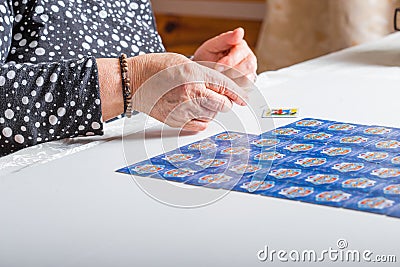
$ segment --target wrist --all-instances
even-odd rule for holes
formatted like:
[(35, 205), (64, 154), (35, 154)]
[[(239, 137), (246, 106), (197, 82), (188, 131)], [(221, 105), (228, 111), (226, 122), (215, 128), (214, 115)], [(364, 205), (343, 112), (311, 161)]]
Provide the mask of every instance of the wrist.
[(131, 84), (131, 88), (132, 92), (131, 91), (132, 96), (135, 94), (143, 82), (143, 74), (142, 74), (145, 64), (145, 58), (142, 56), (134, 56), (136, 57), (131, 57), (127, 59), (129, 68), (129, 72)]
[(99, 76), (99, 86), (101, 102), (102, 111), (102, 115), (103, 121), (106, 121), (116, 117), (122, 114), (124, 110), (124, 104), (122, 90), (122, 80), (121, 76), (119, 59), (109, 58), (103, 59), (96, 59), (97, 63)]

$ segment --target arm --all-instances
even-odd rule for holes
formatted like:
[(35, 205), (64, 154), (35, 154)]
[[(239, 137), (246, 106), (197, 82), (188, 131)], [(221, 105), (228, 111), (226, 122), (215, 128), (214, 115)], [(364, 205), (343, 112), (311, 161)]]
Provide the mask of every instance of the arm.
[(99, 91), (97, 67), (95, 59), (90, 56), (79, 60), (71, 60), (52, 63), (34, 64), (4, 64), (0, 66), (0, 140), (1, 156), (16, 151), (22, 148), (44, 142), (71, 137), (102, 134), (101, 105)]
[[(88, 56), (81, 59), (63, 60), (58, 62), (35, 64), (23, 64), (5, 63), (9, 52), (12, 33), (12, 7), (7, 5), (2, 1), (0, 11), (2, 15), (1, 28), (0, 91), (0, 157), (25, 147), (45, 142), (71, 137), (102, 134), (102, 122), (123, 113), (123, 103), (119, 59), (96, 59)], [(218, 112), (226, 110), (233, 102), (244, 104), (234, 90), (241, 91), (235, 83), (218, 73), (194, 63), (179, 55), (166, 53), (139, 56), (130, 59), (134, 108), (174, 127), (182, 127), (193, 131), (203, 130)], [(142, 87), (152, 75), (162, 72), (165, 76), (152, 86)], [(196, 82), (194, 83), (169, 87), (171, 81), (176, 82)], [(164, 71), (173, 67), (173, 72)], [(178, 68), (183, 64), (187, 65), (182, 68)]]
[[(119, 59), (95, 59), (89, 56), (79, 60), (69, 60), (51, 63), (15, 65), (11, 63), (0, 65), (0, 140), (1, 156), (11, 153), (23, 148), (44, 142), (79, 136), (102, 135), (102, 122), (123, 113), (123, 102)], [(233, 102), (244, 106), (245, 95), (235, 83), (218, 72), (195, 63), (180, 55), (166, 53), (162, 54), (150, 54), (129, 58), (133, 93), (133, 106), (135, 110), (145, 113), (173, 127), (179, 127), (194, 131), (204, 130), (218, 112), (229, 110)], [(151, 79), (155, 74), (162, 75), (155, 79)]]
[(98, 134), (102, 134), (101, 106), (97, 66), (95, 59), (91, 57), (85, 57), (79, 60), (66, 60), (52, 63), (32, 64), (21, 64), (5, 63), (11, 46), (13, 14), (12, 7), (12, 1), (0, 1), (0, 12), (2, 20), (0, 22), (0, 146), (0, 157), (25, 147), (34, 145), (39, 143), (71, 137)]

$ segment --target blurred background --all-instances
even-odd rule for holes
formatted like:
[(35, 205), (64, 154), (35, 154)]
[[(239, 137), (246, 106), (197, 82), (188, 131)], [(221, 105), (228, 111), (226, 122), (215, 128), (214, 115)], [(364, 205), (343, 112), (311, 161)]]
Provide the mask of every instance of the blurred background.
[(251, 47), (256, 53), (259, 60), (259, 72), (270, 70), (275, 70), (355, 45), (374, 40), (393, 32), (394, 9), (400, 6), (400, 0), (152, 0), (159, 30), (168, 51), (191, 55), (202, 42), (223, 32), (234, 29), (240, 26), (246, 30), (246, 39)]

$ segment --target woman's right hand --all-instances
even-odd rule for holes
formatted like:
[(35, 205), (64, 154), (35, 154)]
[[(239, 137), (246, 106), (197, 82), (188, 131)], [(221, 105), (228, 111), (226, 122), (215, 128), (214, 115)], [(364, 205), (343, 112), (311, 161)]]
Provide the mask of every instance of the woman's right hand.
[(172, 127), (177, 127), (193, 131), (201, 131), (206, 129), (210, 121), (220, 112), (225, 112), (231, 109), (233, 102), (243, 106), (246, 105), (245, 101), (247, 97), (246, 93), (232, 80), (215, 70), (201, 65), (192, 61), (181, 55), (172, 53), (164, 53), (160, 54), (147, 54), (128, 59), (132, 90), (132, 105), (134, 110), (145, 113), (166, 124)]

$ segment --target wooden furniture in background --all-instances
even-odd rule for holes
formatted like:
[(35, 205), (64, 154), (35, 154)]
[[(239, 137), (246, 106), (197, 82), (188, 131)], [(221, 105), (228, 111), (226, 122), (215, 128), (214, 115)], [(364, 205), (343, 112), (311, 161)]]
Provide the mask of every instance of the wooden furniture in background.
[(189, 55), (193, 54), (198, 46), (208, 39), (226, 31), (232, 30), (238, 27), (243, 27), (246, 32), (246, 39), (253, 50), (256, 45), (265, 11), (265, 0), (209, 0), (205, 1), (199, 0), (152, 0), (159, 32), (168, 51)]

